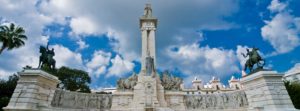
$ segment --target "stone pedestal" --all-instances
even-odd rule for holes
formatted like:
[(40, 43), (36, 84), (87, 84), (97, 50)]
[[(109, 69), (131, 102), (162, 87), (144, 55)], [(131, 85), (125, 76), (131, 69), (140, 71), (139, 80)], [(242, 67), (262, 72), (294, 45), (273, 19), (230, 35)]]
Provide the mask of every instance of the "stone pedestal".
[[(138, 76), (138, 80), (136, 86), (135, 84), (134, 90), (129, 90), (125, 91), (119, 90), (113, 93), (112, 105), (111, 110), (114, 111), (173, 111), (172, 109), (168, 108), (167, 103), (165, 99), (165, 94), (164, 89), (161, 84), (159, 76), (154, 72), (150, 75), (145, 75), (145, 71), (141, 71), (141, 72)], [(172, 100), (176, 100), (183, 101), (183, 95), (182, 95), (178, 98), (174, 96), (178, 94), (169, 93), (169, 99)], [(176, 104), (171, 104), (174, 105)], [(177, 106), (180, 107), (182, 106)]]
[(152, 76), (144, 76), (144, 74), (139, 74), (137, 85), (134, 88), (134, 93), (133, 97), (132, 108), (143, 110), (148, 109), (157, 109), (155, 110), (161, 109), (167, 107), (167, 104), (165, 100), (164, 94), (164, 90), (160, 82), (158, 75), (154, 77)]
[(273, 71), (260, 71), (249, 75), (248, 75), (242, 78), (241, 81), (242, 84), (246, 93), (249, 105), (248, 110), (259, 111), (291, 111), (295, 110), (293, 105), (287, 92), (283, 82), (282, 79), (283, 74), (278, 74), (277, 72)]
[(21, 72), (19, 72), (20, 77), (18, 83), (14, 92), (7, 107), (3, 107), (5, 111), (30, 111), (39, 110), (42, 108), (46, 108), (50, 107), (51, 103), (56, 87), (59, 82), (58, 78), (43, 71), (39, 70), (35, 70), (29, 69), (31, 70), (25, 70)]

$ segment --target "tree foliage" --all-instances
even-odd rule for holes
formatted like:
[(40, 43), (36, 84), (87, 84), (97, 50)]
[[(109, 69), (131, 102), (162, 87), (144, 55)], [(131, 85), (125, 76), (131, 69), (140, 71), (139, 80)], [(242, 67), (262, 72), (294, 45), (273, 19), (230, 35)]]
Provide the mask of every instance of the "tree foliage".
[(290, 97), (292, 101), (294, 106), (295, 106), (296, 109), (300, 109), (300, 83), (298, 82), (296, 82), (284, 81), (285, 86)]
[(9, 26), (5, 25), (0, 26), (0, 42), (2, 42), (2, 45), (0, 49), (0, 55), (5, 49), (9, 50), (13, 50), (12, 49), (21, 47), (21, 46), (25, 45), (24, 39), (25, 40), (27, 40), (27, 36), (25, 34), (25, 30), (21, 27), (17, 26), (16, 28), (15, 24), (11, 23)]
[(19, 78), (20, 77), (16, 74), (15, 74), (11, 76), (10, 76), (8, 80), (0, 80), (0, 111), (2, 111), (2, 108), (8, 105), (10, 99), (13, 93), (15, 88), (16, 88), (17, 82)]
[(57, 77), (58, 77), (61, 82), (61, 88), (72, 91), (75, 91), (89, 93), (91, 92), (89, 87), (88, 85), (91, 81), (91, 79), (88, 74), (87, 72), (81, 70), (69, 68), (64, 66), (58, 69), (53, 70), (48, 67), (43, 67), (43, 70), (52, 74)]

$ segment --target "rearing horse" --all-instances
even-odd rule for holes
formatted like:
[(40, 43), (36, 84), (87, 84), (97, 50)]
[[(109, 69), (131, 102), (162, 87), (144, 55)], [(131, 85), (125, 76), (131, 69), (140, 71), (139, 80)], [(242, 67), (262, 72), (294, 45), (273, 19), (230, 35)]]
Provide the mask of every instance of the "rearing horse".
[(39, 64), (38, 68), (44, 67), (44, 65), (48, 65), (51, 69), (55, 69), (55, 65), (56, 61), (51, 57), (52, 56), (48, 54), (48, 51), (45, 47), (41, 46), (40, 47), (40, 51), (41, 55), (39, 59)]
[[(248, 70), (247, 69), (248, 67), (251, 73), (253, 71), (253, 67), (256, 63), (257, 67), (257, 68), (261, 68), (263, 67), (265, 63), (264, 59), (262, 59), (258, 52), (259, 49), (257, 48), (253, 48), (250, 53), (248, 49), (247, 50), (248, 52), (246, 56), (243, 54), (241, 54), (245, 57), (247, 57), (249, 54), (249, 58), (246, 62), (244, 67), (244, 71)], [(263, 64), (260, 62), (263, 61)]]

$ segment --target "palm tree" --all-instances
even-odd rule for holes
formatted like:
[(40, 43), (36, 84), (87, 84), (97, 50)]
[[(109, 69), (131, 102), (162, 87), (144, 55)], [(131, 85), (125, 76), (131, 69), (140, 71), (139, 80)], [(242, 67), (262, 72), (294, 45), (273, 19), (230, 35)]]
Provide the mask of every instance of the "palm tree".
[(16, 28), (15, 25), (16, 24), (11, 23), (9, 26), (9, 27), (5, 25), (0, 26), (0, 42), (2, 42), (2, 45), (0, 49), (0, 55), (5, 49), (9, 50), (13, 50), (12, 49), (21, 47), (21, 46), (25, 45), (24, 39), (25, 40), (27, 40), (27, 36), (25, 34), (25, 30), (21, 27), (17, 26)]

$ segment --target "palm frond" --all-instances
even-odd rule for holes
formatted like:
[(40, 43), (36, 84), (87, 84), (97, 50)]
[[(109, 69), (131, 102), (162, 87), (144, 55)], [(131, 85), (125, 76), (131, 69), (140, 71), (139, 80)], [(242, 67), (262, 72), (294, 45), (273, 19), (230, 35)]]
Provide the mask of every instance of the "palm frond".
[(0, 26), (0, 30), (1, 32), (5, 30), (4, 26)]
[(24, 34), (25, 32), (25, 30), (21, 27), (17, 27), (15, 31), (16, 34)]
[(16, 28), (15, 24), (11, 23), (9, 26), (7, 25), (0, 26), (0, 42), (3, 42), (3, 45), (8, 49), (6, 50), (11, 50), (15, 48), (18, 48), (24, 45), (25, 45), (24, 39), (25, 40), (27, 40), (27, 36), (23, 33), (25, 33), (25, 30), (21, 27), (17, 26)]
[(25, 35), (18, 35), (18, 38), (21, 39), (27, 40), (27, 36)]
[(9, 27), (5, 25), (4, 25), (2, 26), (1, 27), (1, 31), (5, 32), (9, 32)]

